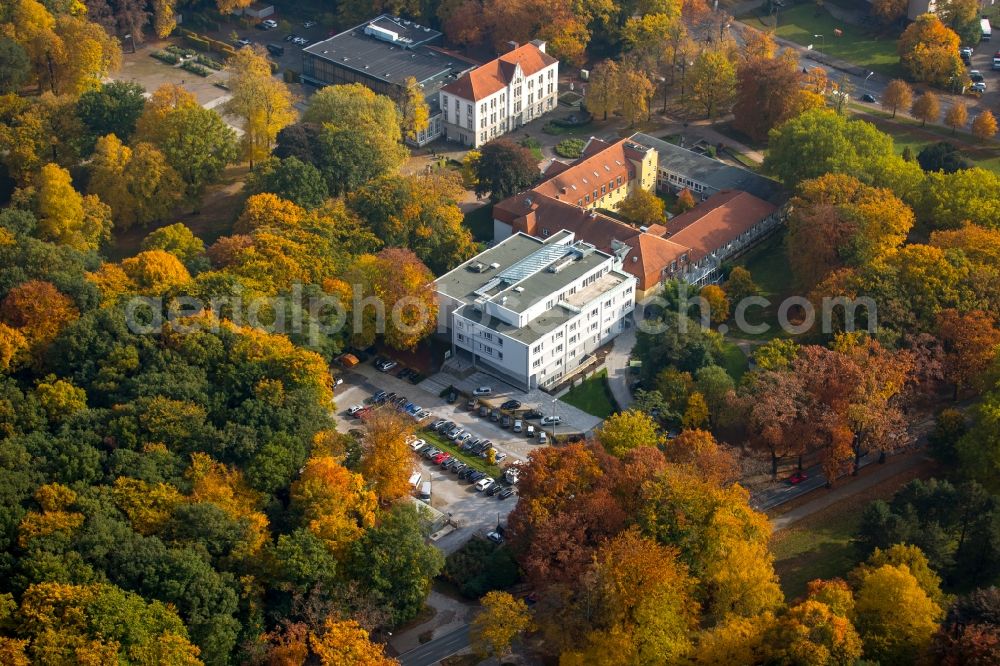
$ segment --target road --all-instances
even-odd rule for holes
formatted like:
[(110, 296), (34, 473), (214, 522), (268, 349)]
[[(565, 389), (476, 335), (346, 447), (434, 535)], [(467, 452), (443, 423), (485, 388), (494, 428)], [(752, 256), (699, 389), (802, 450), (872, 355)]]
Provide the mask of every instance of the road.
[(470, 626), (466, 624), (442, 636), (400, 655), (397, 659), (402, 666), (431, 666), (450, 656), (462, 650), (470, 645)]
[[(826, 486), (826, 478), (822, 471), (821, 465), (817, 464), (805, 469), (807, 479), (794, 486), (783, 483), (777, 487), (766, 489), (752, 494), (750, 502), (755, 509), (762, 511), (766, 511), (813, 491)], [(877, 457), (867, 453), (860, 461), (860, 469), (876, 461)], [(837, 478), (843, 478), (851, 473), (849, 472)]]

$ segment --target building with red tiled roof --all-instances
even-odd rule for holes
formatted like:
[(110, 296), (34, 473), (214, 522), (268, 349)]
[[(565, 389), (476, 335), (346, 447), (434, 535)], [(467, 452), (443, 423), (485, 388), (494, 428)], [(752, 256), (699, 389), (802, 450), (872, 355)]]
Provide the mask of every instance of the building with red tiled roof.
[(558, 60), (547, 54), (545, 41), (535, 40), (527, 44), (519, 46), (491, 61), (467, 72), (441, 88), (439, 95), (439, 104), (444, 114), (444, 132), (447, 139), (469, 146), (476, 147), (517, 128), (556, 108), (558, 91)]
[[(665, 279), (679, 279), (695, 284), (704, 284), (717, 280), (722, 263), (743, 252), (780, 224), (782, 212), (778, 206), (744, 191), (724, 190), (711, 195), (694, 208), (664, 223), (643, 227), (635, 227), (600, 211), (614, 210), (632, 188), (647, 187), (641, 176), (646, 174), (651, 186), (657, 171), (658, 151), (624, 140), (612, 143), (591, 139), (580, 159), (569, 165), (556, 162), (546, 170), (542, 182), (530, 191), (509, 198), (493, 206), (494, 236), (497, 241), (519, 232), (544, 239), (563, 230), (571, 231), (575, 237), (619, 258), (624, 271), (636, 277), (640, 298), (656, 290)], [(611, 204), (610, 193), (595, 199), (592, 190), (595, 172), (616, 178), (618, 174), (627, 175)], [(582, 200), (578, 193), (587, 190), (591, 198)]]

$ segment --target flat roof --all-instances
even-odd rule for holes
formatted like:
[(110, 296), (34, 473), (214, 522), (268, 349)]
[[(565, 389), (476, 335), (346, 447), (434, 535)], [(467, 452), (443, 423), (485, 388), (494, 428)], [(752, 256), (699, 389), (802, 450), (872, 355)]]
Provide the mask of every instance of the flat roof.
[(717, 190), (741, 190), (772, 203), (779, 203), (784, 194), (781, 184), (774, 180), (686, 149), (666, 141), (641, 133), (637, 133), (630, 137), (631, 141), (656, 149), (659, 154), (659, 164), (694, 181), (705, 184)]
[[(426, 46), (441, 36), (441, 32), (398, 18), (382, 15), (327, 39), (315, 43), (303, 49), (303, 53), (334, 63), (338, 66), (355, 71), (365, 76), (402, 86), (409, 77), (413, 77), (424, 86), (426, 95), (473, 68), (473, 65), (443, 51)], [(364, 33), (369, 25), (397, 35), (397, 42), (386, 41)]]

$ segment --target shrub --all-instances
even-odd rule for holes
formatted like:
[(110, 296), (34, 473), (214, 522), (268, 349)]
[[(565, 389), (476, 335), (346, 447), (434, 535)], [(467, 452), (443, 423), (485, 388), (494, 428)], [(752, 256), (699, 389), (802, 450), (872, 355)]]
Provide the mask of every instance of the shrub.
[(221, 70), (225, 67), (223, 64), (203, 54), (196, 55), (195, 62), (215, 70)]
[(536, 139), (532, 137), (527, 137), (519, 142), (521, 146), (528, 149), (536, 160), (541, 161), (543, 158), (541, 147), (541, 143)]
[(185, 61), (181, 66), (181, 68), (202, 77), (206, 77), (212, 74), (210, 70), (192, 61)]
[(508, 588), (517, 583), (519, 579), (518, 567), (509, 550), (482, 539), (472, 538), (464, 546), (447, 557), (443, 577), (457, 586), (463, 596), (470, 598), (479, 598), (488, 591)]
[(163, 51), (157, 51), (151, 52), (150, 56), (167, 64), (174, 65), (181, 61), (177, 55)]
[(586, 145), (584, 140), (577, 138), (572, 138), (561, 141), (557, 144), (554, 149), (559, 156), (569, 158), (576, 158), (580, 157)]

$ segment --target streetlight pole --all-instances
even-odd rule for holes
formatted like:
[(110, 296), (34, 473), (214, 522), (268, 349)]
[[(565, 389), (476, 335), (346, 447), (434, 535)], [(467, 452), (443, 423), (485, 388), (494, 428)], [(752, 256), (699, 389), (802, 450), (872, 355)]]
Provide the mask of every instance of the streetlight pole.
[(552, 404), (552, 445), (555, 445), (556, 428), (557, 424), (555, 420), (556, 415), (555, 410), (557, 399), (553, 397)]
[(821, 40), (821, 47), (825, 53), (825, 36), (822, 34), (814, 34), (813, 37)]

